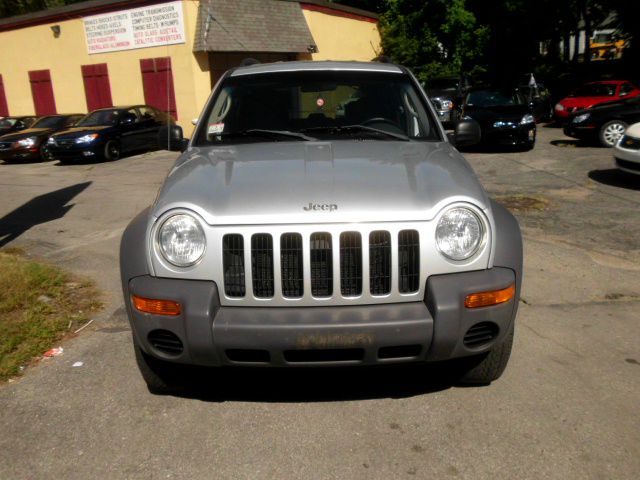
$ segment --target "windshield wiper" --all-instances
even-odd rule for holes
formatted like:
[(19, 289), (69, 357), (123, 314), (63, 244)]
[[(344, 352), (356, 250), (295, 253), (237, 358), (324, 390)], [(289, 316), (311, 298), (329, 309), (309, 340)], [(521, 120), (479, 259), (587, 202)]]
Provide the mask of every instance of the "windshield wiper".
[(294, 138), (306, 141), (316, 141), (317, 139), (306, 135), (302, 133), (283, 130), (254, 129), (253, 129), (246, 130), (235, 132), (230, 132), (218, 134), (223, 137), (236, 136), (249, 136), (253, 135), (272, 136), (281, 136), (285, 137)]
[(304, 132), (320, 132), (322, 131), (340, 133), (354, 131), (364, 131), (383, 135), (400, 140), (407, 141), (411, 140), (408, 136), (401, 134), (363, 125), (348, 125), (346, 126), (327, 126), (306, 128), (299, 131)]

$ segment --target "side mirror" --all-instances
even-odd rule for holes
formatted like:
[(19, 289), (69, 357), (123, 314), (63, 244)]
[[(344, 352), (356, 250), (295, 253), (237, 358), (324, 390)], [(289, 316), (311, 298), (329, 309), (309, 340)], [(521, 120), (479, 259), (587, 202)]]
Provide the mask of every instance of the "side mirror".
[(158, 144), (161, 149), (165, 150), (182, 152), (186, 150), (188, 144), (188, 140), (184, 138), (182, 128), (177, 125), (163, 125), (158, 132)]
[(454, 146), (459, 147), (469, 146), (477, 144), (481, 141), (481, 129), (479, 124), (474, 120), (468, 117), (466, 117), (456, 124), (454, 133), (448, 135), (449, 140)]

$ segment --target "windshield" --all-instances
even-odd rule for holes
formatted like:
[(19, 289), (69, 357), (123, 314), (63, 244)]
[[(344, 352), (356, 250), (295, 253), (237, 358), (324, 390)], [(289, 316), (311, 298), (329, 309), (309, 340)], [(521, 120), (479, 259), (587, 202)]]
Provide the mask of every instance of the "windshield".
[(118, 122), (119, 111), (115, 110), (99, 110), (91, 113), (86, 116), (80, 121), (75, 125), (81, 127), (88, 126), (95, 126), (116, 125)]
[(48, 117), (44, 117), (39, 120), (32, 125), (32, 128), (57, 128), (64, 124), (65, 117), (57, 116), (50, 116)]
[(7, 118), (0, 118), (0, 128), (4, 127), (4, 128), (13, 126), (17, 121), (17, 119), (15, 118), (5, 117)]
[(440, 140), (439, 133), (420, 96), (409, 77), (403, 74), (388, 74), (360, 71), (328, 72), (307, 71), (303, 72), (287, 72), (228, 77), (204, 113), (206, 123), (195, 138), (198, 145), (255, 141), (300, 141), (320, 139), (364, 138), (378, 140)]
[(570, 96), (574, 97), (609, 96), (615, 96), (616, 88), (616, 84), (587, 84), (580, 87), (573, 92)]
[(509, 92), (494, 90), (477, 90), (468, 94), (466, 98), (466, 106), (479, 107), (505, 106), (512, 105), (523, 105), (525, 102), (523, 96), (514, 91)]

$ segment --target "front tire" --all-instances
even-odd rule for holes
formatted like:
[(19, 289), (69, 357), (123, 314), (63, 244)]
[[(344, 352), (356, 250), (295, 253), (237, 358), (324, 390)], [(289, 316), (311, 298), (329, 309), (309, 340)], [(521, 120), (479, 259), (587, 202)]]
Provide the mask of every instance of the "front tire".
[(145, 381), (150, 392), (158, 394), (168, 394), (183, 391), (185, 387), (184, 376), (185, 370), (184, 366), (163, 361), (148, 355), (143, 352), (138, 345), (134, 344), (135, 356), (138, 367)]
[(108, 161), (114, 161), (119, 159), (121, 155), (121, 150), (119, 142), (116, 140), (110, 140), (106, 142), (104, 149), (104, 158)]
[(514, 334), (514, 327), (512, 323), (511, 328), (502, 343), (493, 347), (489, 352), (479, 356), (463, 359), (463, 371), (462, 376), (458, 379), (460, 383), (465, 384), (486, 385), (499, 378), (503, 374), (509, 360), (513, 344)]
[(622, 136), (626, 130), (628, 125), (624, 122), (620, 120), (613, 120), (604, 124), (600, 129), (599, 134), (599, 138), (600, 142), (603, 147), (613, 147)]

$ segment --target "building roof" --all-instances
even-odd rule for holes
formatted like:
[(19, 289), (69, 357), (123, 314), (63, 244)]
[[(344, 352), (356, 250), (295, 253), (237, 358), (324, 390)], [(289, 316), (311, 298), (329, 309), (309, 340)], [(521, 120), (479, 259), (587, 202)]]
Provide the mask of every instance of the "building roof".
[(201, 0), (199, 7), (194, 44), (194, 51), (236, 52), (271, 52), (294, 53), (316, 51), (315, 42), (310, 32), (299, 3), (276, 0), (235, 0), (231, 2), (227, 0)]

